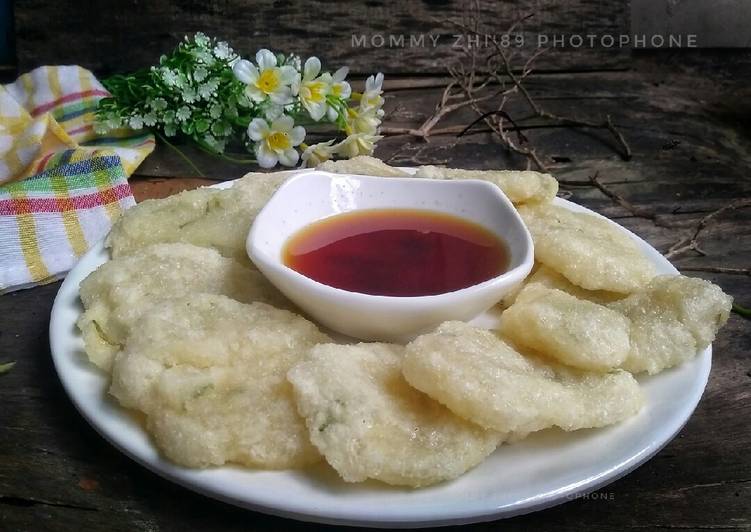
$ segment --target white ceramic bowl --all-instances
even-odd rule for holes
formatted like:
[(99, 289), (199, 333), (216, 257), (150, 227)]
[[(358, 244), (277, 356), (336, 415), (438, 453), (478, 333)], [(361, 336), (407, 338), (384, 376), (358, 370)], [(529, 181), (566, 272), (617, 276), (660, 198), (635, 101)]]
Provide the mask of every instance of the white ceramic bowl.
[[(479, 180), (438, 180), (414, 178), (386, 178), (333, 174), (317, 171), (311, 171), (292, 178), (282, 185), (254, 220), (247, 241), (247, 250), (251, 259), (274, 285), (316, 321), (337, 332), (363, 340), (406, 341), (448, 320), (469, 320), (488, 309), (519, 284), (529, 273), (533, 264), (533, 245), (529, 233), (508, 198), (495, 185)], [(284, 265), (282, 258), (283, 247), (288, 238), (302, 228), (316, 221), (335, 215), (356, 210), (384, 208), (431, 210), (454, 215), (477, 223), (491, 231), (506, 242), (510, 256), (509, 268), (505, 273), (476, 285), (443, 294), (413, 297), (378, 296), (347, 291), (320, 283), (303, 275)]]

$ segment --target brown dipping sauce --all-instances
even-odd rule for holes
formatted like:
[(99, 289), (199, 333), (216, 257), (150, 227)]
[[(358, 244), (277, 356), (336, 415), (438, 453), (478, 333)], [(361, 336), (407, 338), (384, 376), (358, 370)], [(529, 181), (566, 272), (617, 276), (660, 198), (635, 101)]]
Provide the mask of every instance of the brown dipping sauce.
[(372, 209), (340, 214), (312, 223), (291, 236), (283, 246), (282, 259), (285, 265), (310, 278), (327, 285), (349, 291), (374, 295), (415, 297), (441, 294), (465, 288), (488, 280), (506, 271), (510, 259), (506, 245), (493, 233), (476, 223), (454, 216), (433, 211), (402, 209)]

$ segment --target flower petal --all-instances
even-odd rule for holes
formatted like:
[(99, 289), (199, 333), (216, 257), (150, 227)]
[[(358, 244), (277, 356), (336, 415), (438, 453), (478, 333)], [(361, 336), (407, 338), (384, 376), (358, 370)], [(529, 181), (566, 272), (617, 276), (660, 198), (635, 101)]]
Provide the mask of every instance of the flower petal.
[(382, 86), (384, 78), (383, 74), (379, 72), (374, 76), (372, 75), (366, 79), (366, 92), (376, 92), (380, 93), (382, 89)]
[(258, 164), (264, 168), (272, 168), (277, 164), (278, 160), (276, 153), (275, 153), (267, 147), (266, 142), (260, 142), (255, 145), (254, 150)]
[(272, 102), (268, 102), (264, 109), (264, 114), (266, 119), (270, 122), (276, 119), (282, 115), (284, 111), (283, 107), (281, 105), (277, 105)]
[(333, 77), (334, 81), (339, 82), (343, 81), (346, 77), (348, 75), (349, 69), (347, 66), (346, 66), (339, 68), (333, 75)]
[(260, 102), (264, 100), (266, 96), (258, 87), (252, 84), (247, 85), (245, 91), (249, 99), (255, 102)]
[(321, 61), (316, 57), (314, 56), (307, 59), (304, 65), (303, 74), (303, 80), (313, 80), (319, 73), (321, 69)]
[(267, 122), (261, 118), (255, 118), (249, 123), (247, 131), (248, 135), (251, 139), (255, 141), (259, 141), (263, 139), (270, 134), (270, 129)]
[(302, 143), (305, 137), (306, 132), (303, 126), (296, 126), (291, 129), (289, 135), (292, 146), (297, 146)]
[(233, 65), (232, 69), (235, 76), (238, 80), (246, 84), (252, 83), (257, 77), (258, 72), (255, 66), (249, 60), (239, 60)]
[(327, 107), (328, 107), (325, 101), (315, 103), (308, 100), (303, 100), (303, 104), (310, 116), (314, 121), (319, 121), (326, 113)]
[(339, 91), (338, 96), (343, 99), (346, 99), (350, 97), (352, 92), (351, 85), (347, 82), (343, 81), (338, 83)]
[(279, 68), (280, 78), (281, 82), (286, 85), (291, 85), (299, 78), (299, 74), (295, 68), (289, 65), (286, 65)]
[(294, 121), (292, 117), (284, 115), (272, 121), (271, 130), (276, 132), (277, 131), (286, 133), (290, 133), (294, 125)]
[(275, 55), (271, 51), (267, 49), (260, 49), (256, 54), (256, 61), (260, 70), (262, 71), (277, 66), (277, 61)]
[(292, 103), (293, 99), (291, 92), (291, 88), (287, 86), (283, 86), (271, 94), (269, 96), (272, 102), (278, 105), (286, 105)]
[(299, 159), (299, 153), (294, 148), (290, 148), (278, 154), (278, 160), (282, 165), (291, 167), (296, 165)]

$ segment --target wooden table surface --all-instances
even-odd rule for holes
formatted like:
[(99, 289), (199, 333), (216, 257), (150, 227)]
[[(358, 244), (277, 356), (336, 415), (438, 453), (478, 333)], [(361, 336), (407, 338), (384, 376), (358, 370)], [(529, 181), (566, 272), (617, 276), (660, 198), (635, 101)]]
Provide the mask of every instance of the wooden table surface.
[[(621, 223), (663, 251), (695, 230), (702, 218), (733, 201), (751, 198), (751, 91), (747, 88), (751, 63), (747, 52), (678, 54), (663, 52), (638, 54), (624, 67), (542, 74), (530, 81), (531, 91), (551, 109), (596, 119), (611, 114), (634, 149), (632, 161), (621, 160), (607, 135), (578, 129), (543, 127), (529, 129), (526, 134), (544, 150), (551, 172), (560, 178), (562, 194)], [(60, 283), (0, 296), (0, 361), (15, 360), (18, 364), (0, 379), (0, 530), (99, 530), (106, 531), (312, 529), (320, 527), (266, 516), (207, 499), (155, 476), (113, 448), (82, 419), (64, 393), (51, 362), (47, 331), (50, 309)], [(751, 530), (751, 355), (751, 322), (734, 313), (714, 344), (714, 363), (706, 392), (694, 415), (677, 437), (649, 462), (590, 497), (533, 514), (467, 528), (478, 530), (715, 530)], [(699, 238), (705, 257), (691, 250), (672, 259), (686, 275), (697, 275), (719, 284), (742, 305), (751, 306), (751, 208), (726, 211), (708, 221)], [(409, 137), (388, 137), (380, 144), (378, 155), (398, 165), (439, 163), (470, 168), (519, 167), (523, 162), (504, 151), (487, 133), (463, 137), (443, 136), (425, 142)], [(431, 112), (445, 79), (407, 76), (388, 80), (388, 127), (416, 126)], [(163, 196), (211, 181), (195, 177), (172, 152), (160, 149), (145, 162), (131, 183), (138, 199)], [(236, 178), (252, 168), (221, 163), (195, 155), (197, 163), (211, 179)], [(588, 179), (597, 172), (603, 187), (594, 187)]]

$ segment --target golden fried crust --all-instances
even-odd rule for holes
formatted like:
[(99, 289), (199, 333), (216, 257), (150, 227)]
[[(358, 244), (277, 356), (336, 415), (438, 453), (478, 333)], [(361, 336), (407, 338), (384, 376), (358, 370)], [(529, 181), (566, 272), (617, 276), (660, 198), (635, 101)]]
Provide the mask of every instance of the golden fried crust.
[(445, 322), (434, 332), (419, 337), (407, 345), (403, 373), (409, 383), (450, 408), (453, 412), (482, 426), (502, 432), (524, 434), (554, 426), (567, 430), (604, 426), (618, 422), (637, 413), (642, 405), (642, 395), (637, 382), (628, 372), (620, 371), (604, 374), (579, 371), (522, 355), (494, 332), (476, 328), (462, 322)]
[(297, 315), (262, 303), (243, 304), (221, 295), (197, 294), (183, 298), (166, 300), (147, 311), (136, 324), (138, 334), (130, 334), (123, 351), (117, 355), (113, 368), (110, 392), (123, 406), (141, 411), (146, 415), (148, 429), (160, 450), (172, 461), (188, 467), (207, 467), (232, 462), (252, 467), (271, 468), (301, 467), (319, 460), (320, 456), (309, 441), (304, 423), (297, 413), (286, 373), (316, 343), (330, 341), (312, 323)]
[(372, 478), (391, 484), (419, 487), (455, 478), (476, 465), (494, 450), (501, 439), (501, 434), (485, 430), (455, 415), (442, 405), (409, 386), (402, 376), (401, 369), (404, 347), (392, 344), (362, 343), (357, 345), (319, 345), (311, 350), (307, 359), (294, 367), (287, 375), (294, 388), (299, 411), (305, 417), (311, 440), (334, 468), (347, 482), (357, 482)]

